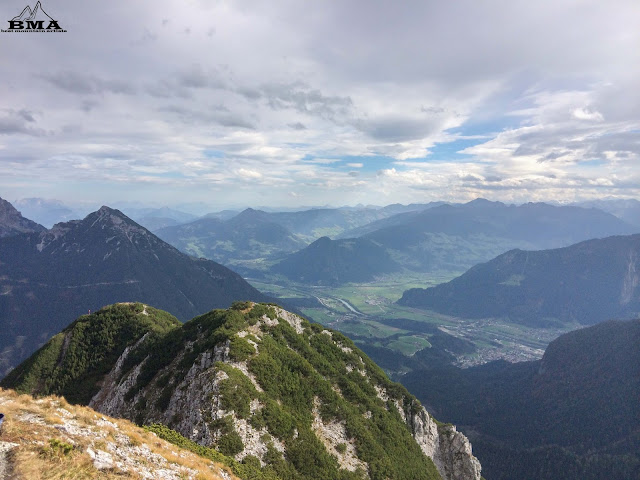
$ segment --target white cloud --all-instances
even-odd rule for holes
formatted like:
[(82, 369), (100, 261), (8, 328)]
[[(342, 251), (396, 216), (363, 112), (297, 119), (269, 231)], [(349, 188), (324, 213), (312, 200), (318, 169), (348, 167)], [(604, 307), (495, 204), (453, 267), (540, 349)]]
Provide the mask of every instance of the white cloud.
[[(91, 194), (102, 204), (122, 197), (120, 185), (139, 186), (140, 198), (198, 201), (274, 204), (296, 201), (308, 204), (379, 203), (379, 189), (390, 202), (478, 195), (504, 199), (636, 194), (638, 185), (640, 84), (640, 5), (634, 0), (622, 0), (613, 5), (591, 0), (547, 3), (516, 0), (503, 4), (408, 1), (398, 5), (356, 2), (222, 2), (170, 0), (162, 3), (113, 1), (100, 5), (70, 0), (49, 7), (69, 32), (55, 36), (3, 34), (3, 61), (8, 65), (0, 85), (0, 196), (23, 198), (24, 185), (34, 185), (28, 196), (56, 197), (72, 201)], [(445, 148), (449, 142), (472, 139), (481, 142), (452, 149), (467, 154), (454, 160)], [(364, 172), (365, 158), (378, 157), (379, 175)], [(343, 172), (345, 164), (359, 172)], [(100, 29), (92, 20), (99, 15)]]
[(594, 111), (589, 110), (591, 109), (585, 108), (578, 108), (573, 111), (574, 117), (581, 120), (600, 121), (604, 120), (603, 116), (600, 112)]
[(258, 179), (263, 177), (263, 176), (260, 172), (252, 170), (242, 168), (237, 171), (238, 176), (242, 178), (253, 179)]

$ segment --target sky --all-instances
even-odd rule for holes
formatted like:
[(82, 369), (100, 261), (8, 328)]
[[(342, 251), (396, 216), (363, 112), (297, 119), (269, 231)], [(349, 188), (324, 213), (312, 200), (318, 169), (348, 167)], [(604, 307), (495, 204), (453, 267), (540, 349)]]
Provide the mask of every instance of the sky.
[[(0, 32), (0, 197), (10, 200), (32, 197), (58, 199), (68, 204), (130, 202), (159, 206), (201, 202), (215, 210), (258, 205), (277, 207), (407, 203), (437, 200), (465, 201), (480, 197), (508, 202), (544, 201), (565, 202), (608, 197), (640, 199), (640, 3), (636, 0), (522, 0), (390, 1), (364, 0), (315, 1), (111, 0), (103, 2), (72, 0), (42, 0), (42, 7), (66, 32), (51, 33)], [(25, 8), (25, 0), (3, 0), (0, 9), (2, 30)]]

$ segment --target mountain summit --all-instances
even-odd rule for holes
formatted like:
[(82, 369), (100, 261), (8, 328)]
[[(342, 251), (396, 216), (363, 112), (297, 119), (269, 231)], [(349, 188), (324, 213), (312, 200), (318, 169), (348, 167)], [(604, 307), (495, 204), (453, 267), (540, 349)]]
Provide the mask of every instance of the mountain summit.
[(164, 242), (119, 211), (105, 206), (83, 219), (57, 224), (48, 231), (12, 236), (0, 240), (0, 349), (0, 375), (4, 373), (77, 316), (115, 302), (141, 301), (158, 305), (183, 321), (217, 307), (226, 307), (238, 299), (262, 301), (267, 299), (237, 274), (213, 261), (189, 257)]

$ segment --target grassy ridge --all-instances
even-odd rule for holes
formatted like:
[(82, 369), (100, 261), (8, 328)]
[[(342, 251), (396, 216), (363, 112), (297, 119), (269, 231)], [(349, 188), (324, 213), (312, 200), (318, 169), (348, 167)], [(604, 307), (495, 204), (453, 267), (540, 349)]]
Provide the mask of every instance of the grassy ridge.
[[(243, 463), (227, 463), (240, 477), (257, 479), (310, 480), (410, 479), (429, 480), (440, 478), (433, 462), (423, 454), (404, 420), (404, 415), (417, 412), (422, 406), (401, 384), (391, 382), (380, 368), (343, 335), (302, 319), (293, 320), (295, 327), (281, 317), (291, 315), (270, 305), (237, 302), (229, 310), (213, 310), (182, 325), (167, 315), (139, 304), (115, 305), (79, 319), (44, 347), (3, 383), (7, 386), (30, 392), (62, 394), (79, 403), (87, 403), (97, 391), (98, 383), (113, 366), (127, 346), (132, 347), (121, 365), (119, 382), (136, 372), (123, 399), (133, 410), (126, 410), (126, 416), (140, 424), (157, 422), (174, 398), (184, 395), (181, 384), (188, 371), (199, 372), (202, 356), (228, 347), (228, 356), (202, 371), (203, 378), (215, 383), (215, 396), (204, 400), (201, 421), (210, 433), (207, 447), (218, 451), (202, 450), (210, 459), (221, 460), (244, 452), (245, 446), (237, 428), (239, 421), (245, 421), (260, 434), (260, 440), (267, 450), (258, 458), (249, 454), (243, 457)], [(338, 427), (345, 437), (340, 441), (328, 440), (318, 433), (318, 428)], [(179, 429), (182, 412), (178, 411), (166, 420), (167, 427)], [(356, 464), (351, 470), (341, 467), (347, 452)]]
[(166, 312), (137, 303), (111, 305), (92, 314), (81, 316), (7, 376), (0, 384), (24, 393), (33, 392), (43, 395), (55, 394), (64, 396), (70, 403), (87, 404), (99, 388), (98, 383), (112, 367), (125, 348), (139, 340), (143, 335), (150, 333), (151, 337), (160, 335), (179, 326), (180, 322), (174, 317)]

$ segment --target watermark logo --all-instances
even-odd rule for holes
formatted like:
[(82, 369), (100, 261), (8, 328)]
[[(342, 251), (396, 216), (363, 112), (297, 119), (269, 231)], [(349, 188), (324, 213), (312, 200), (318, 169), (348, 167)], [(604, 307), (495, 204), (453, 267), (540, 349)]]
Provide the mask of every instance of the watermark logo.
[(8, 20), (9, 28), (0, 30), (4, 33), (15, 32), (23, 33), (42, 32), (67, 32), (58, 24), (60, 23), (45, 12), (40, 1), (38, 1), (32, 10), (28, 4), (20, 14)]

